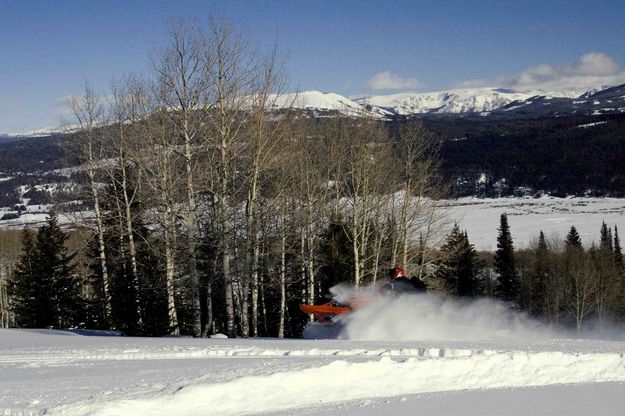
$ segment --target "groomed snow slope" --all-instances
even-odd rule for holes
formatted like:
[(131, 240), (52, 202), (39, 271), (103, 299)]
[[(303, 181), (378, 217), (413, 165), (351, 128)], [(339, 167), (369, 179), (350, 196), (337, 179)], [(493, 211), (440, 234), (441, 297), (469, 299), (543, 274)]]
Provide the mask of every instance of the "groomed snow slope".
[[(260, 339), (236, 340), (161, 338), (90, 337), (55, 331), (0, 330), (0, 414), (131, 415), (230, 415), (308, 412), (312, 407), (323, 406), (331, 414), (343, 402), (346, 414), (357, 414), (363, 403), (417, 403), (428, 398), (427, 394), (464, 390), (480, 392), (486, 390), (582, 383), (625, 382), (625, 343), (587, 340), (550, 340), (536, 341), (531, 339), (468, 341), (358, 341), (336, 340), (317, 341)], [(607, 397), (614, 403), (623, 403), (622, 397)]]

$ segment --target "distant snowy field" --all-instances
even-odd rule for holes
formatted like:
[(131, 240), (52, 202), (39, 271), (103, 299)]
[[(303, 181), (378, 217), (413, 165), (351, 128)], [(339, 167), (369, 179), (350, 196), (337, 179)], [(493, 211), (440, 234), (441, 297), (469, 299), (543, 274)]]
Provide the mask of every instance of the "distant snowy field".
[[(625, 233), (625, 199), (615, 198), (561, 198), (549, 197), (533, 198), (529, 197), (493, 198), (480, 198), (471, 197), (445, 201), (446, 231), (456, 221), (467, 231), (471, 242), (480, 250), (495, 250), (500, 216), (503, 212), (508, 214), (512, 234), (517, 248), (527, 248), (533, 239), (537, 238), (541, 229), (548, 238), (556, 237), (564, 238), (573, 224), (577, 228), (585, 245), (598, 241), (600, 228), (603, 221), (610, 227), (616, 226)], [(19, 229), (25, 226), (40, 226), (44, 224), (47, 217), (46, 211), (50, 206), (27, 206), (27, 213), (16, 219), (0, 221), (0, 229), (5, 228)], [(93, 220), (93, 212), (78, 212), (70, 215), (60, 214), (60, 224), (66, 227)], [(11, 212), (8, 208), (0, 208), (0, 219), (4, 213)]]
[(481, 199), (472, 197), (449, 201), (447, 214), (450, 221), (457, 221), (463, 229), (466, 229), (470, 240), (479, 250), (495, 250), (499, 223), (499, 216), (507, 212), (512, 235), (517, 248), (528, 247), (533, 239), (537, 238), (541, 229), (547, 238), (557, 237), (564, 238), (572, 225), (576, 227), (585, 245), (598, 241), (600, 228), (604, 220), (609, 227), (616, 226), (625, 233), (625, 199), (613, 198), (558, 198), (552, 197), (530, 198), (507, 198)]
[(478, 415), (622, 415), (625, 408), (625, 342), (528, 338), (482, 341), (396, 341), (140, 338), (77, 335), (69, 332), (48, 330), (0, 330), (0, 414), (127, 415), (237, 415), (256, 414), (287, 415)]

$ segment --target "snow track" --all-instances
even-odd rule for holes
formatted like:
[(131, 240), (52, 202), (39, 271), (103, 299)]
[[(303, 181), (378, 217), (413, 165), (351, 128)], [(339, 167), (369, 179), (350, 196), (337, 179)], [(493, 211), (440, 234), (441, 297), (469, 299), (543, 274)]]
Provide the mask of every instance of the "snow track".
[(452, 342), (418, 341), (277, 340), (273, 339), (219, 340), (173, 338), (142, 338), (69, 336), (58, 332), (0, 330), (0, 414), (123, 415), (215, 415), (221, 416), (301, 411), (312, 407), (333, 405), (348, 402), (456, 391), (478, 391), (586, 383), (625, 382), (625, 343), (590, 340), (580, 340)]

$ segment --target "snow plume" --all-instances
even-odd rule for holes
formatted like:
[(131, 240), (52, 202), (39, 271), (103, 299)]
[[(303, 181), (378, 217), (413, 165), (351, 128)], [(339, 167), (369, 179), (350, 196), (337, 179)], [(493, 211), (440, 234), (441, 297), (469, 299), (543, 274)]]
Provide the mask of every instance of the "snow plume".
[(462, 341), (551, 339), (555, 336), (541, 324), (532, 320), (524, 314), (512, 310), (503, 303), (488, 298), (468, 299), (461, 299), (439, 294), (407, 294), (396, 297), (380, 295), (370, 288), (351, 294), (345, 287), (333, 288), (337, 301), (341, 302), (350, 297), (364, 298), (365, 305), (346, 317), (340, 318), (344, 326), (342, 334), (343, 338), (359, 340), (414, 340)]

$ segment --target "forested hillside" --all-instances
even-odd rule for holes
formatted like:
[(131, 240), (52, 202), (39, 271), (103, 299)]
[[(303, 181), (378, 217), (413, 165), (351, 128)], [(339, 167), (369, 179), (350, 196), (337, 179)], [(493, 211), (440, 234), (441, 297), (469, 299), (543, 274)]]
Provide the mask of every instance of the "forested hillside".
[[(561, 118), (521, 119), (493, 117), (466, 117), (449, 115), (441, 117), (412, 118), (411, 122), (424, 125), (433, 137), (441, 140), (440, 155), (442, 175), (450, 186), (450, 196), (498, 196), (541, 193), (557, 196), (574, 195), (614, 196), (619, 197), (625, 196), (625, 170), (621, 167), (625, 156), (625, 115), (565, 117)], [(18, 172), (41, 176), (44, 172), (69, 166), (76, 166), (79, 162), (70, 144), (76, 138), (71, 135), (66, 138), (59, 136), (13, 140), (0, 143), (0, 173), (12, 176)], [(0, 207), (16, 203), (14, 195), (16, 185), (33, 183), (33, 179), (0, 182)], [(392, 130), (402, 119), (388, 122), (388, 128)], [(321, 124), (328, 123), (328, 118), (316, 120)], [(56, 178), (61, 181), (70, 179)]]
[(557, 196), (574, 195), (600, 195), (625, 196), (625, 170), (622, 162), (625, 158), (625, 116), (616, 116), (533, 119), (461, 118), (448, 117), (424, 120), (426, 128), (444, 140), (440, 152), (443, 175), (451, 185), (453, 196), (477, 195), (482, 196), (497, 196), (541, 192)]

